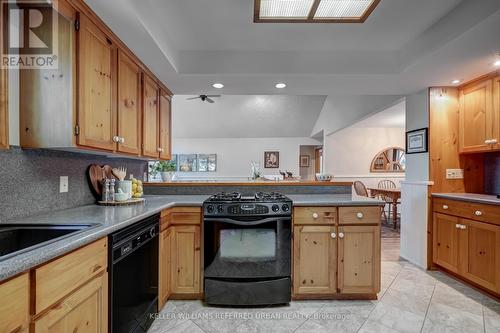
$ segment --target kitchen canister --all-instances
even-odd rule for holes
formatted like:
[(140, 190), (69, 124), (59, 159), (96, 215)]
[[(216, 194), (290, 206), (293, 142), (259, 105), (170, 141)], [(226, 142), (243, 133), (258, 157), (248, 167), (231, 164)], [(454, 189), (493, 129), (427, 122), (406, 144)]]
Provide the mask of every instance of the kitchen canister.
[(128, 199), (131, 199), (132, 197), (132, 181), (130, 180), (125, 180), (121, 181), (117, 181), (115, 190), (117, 191), (115, 192), (119, 192), (120, 188), (123, 193), (127, 193)]

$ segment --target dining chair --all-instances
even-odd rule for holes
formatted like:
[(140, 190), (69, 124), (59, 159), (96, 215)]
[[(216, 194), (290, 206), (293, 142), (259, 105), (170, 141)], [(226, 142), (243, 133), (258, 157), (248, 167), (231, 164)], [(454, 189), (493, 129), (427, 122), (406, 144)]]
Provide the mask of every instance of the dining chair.
[(366, 187), (363, 182), (359, 181), (355, 181), (353, 184), (354, 188), (356, 194), (360, 196), (369, 197), (368, 191)]
[[(384, 216), (386, 217), (386, 221), (389, 221), (390, 218), (393, 210), (392, 209), (393, 201), (392, 203), (392, 198), (387, 196), (381, 195), (380, 198), (381, 200), (385, 201), (388, 206), (388, 214), (386, 214), (385, 208), (383, 211)], [(396, 188), (396, 184), (391, 180), (380, 180), (378, 184), (378, 188), (381, 189), (391, 189)], [(394, 215), (393, 218), (394, 220)]]

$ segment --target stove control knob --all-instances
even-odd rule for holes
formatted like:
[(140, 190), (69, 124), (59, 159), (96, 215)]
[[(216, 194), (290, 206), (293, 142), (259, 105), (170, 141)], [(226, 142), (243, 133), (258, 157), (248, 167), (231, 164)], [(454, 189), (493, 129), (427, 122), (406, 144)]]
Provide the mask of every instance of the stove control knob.
[(221, 205), (220, 204), (217, 208), (217, 211), (220, 213), (222, 213), (224, 209), (225, 208)]
[(279, 210), (279, 206), (275, 204), (271, 206), (271, 208), (273, 212), (278, 212)]
[(207, 207), (207, 211), (208, 213), (212, 213), (214, 211), (214, 207), (212, 205), (208, 205)]
[(282, 205), (282, 209), (284, 212), (288, 212), (290, 209), (289, 205), (288, 204), (284, 204)]

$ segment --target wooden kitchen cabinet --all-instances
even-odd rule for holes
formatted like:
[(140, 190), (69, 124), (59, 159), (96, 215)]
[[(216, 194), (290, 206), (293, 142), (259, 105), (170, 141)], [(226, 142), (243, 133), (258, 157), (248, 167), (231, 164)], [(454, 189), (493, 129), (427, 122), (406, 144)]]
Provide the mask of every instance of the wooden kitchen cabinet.
[(29, 309), (30, 291), (29, 274), (25, 273), (0, 284), (0, 299), (4, 301), (0, 301), (0, 332), (12, 332), (21, 333), (28, 332), (30, 317)]
[(381, 273), (380, 248), (380, 226), (340, 226), (338, 230), (338, 285), (340, 293), (351, 294), (377, 294), (380, 290), (380, 277)]
[(470, 84), (460, 89), (459, 130), (459, 145), (461, 153), (488, 151), (493, 149), (494, 143), (498, 141), (497, 127), (494, 123), (495, 119), (499, 119), (495, 115), (493, 104), (493, 79), (487, 79), (482, 81)]
[(142, 155), (153, 158), (159, 158), (160, 147), (159, 142), (159, 87), (149, 76), (145, 75), (143, 81), (143, 132)]
[(294, 295), (301, 295), (310, 294), (314, 295), (327, 294), (336, 294), (337, 252), (336, 230), (336, 226), (310, 226), (304, 225), (294, 227), (293, 252), (293, 291)]
[(37, 333), (75, 332), (104, 333), (108, 331), (108, 274), (104, 273), (79, 288), (73, 293), (48, 310), (48, 312), (34, 322), (34, 332)]
[(168, 228), (172, 230), (171, 265), (172, 272), (171, 281), (171, 293), (178, 296), (183, 295), (189, 297), (198, 298), (201, 291), (201, 269), (200, 254), (201, 248), (200, 237), (201, 235), (200, 226), (190, 225), (176, 225)]
[(112, 151), (115, 150), (117, 141), (116, 108), (115, 98), (116, 86), (113, 82), (116, 78), (116, 47), (110, 38), (85, 16), (80, 16), (80, 28), (78, 32), (78, 43), (79, 93), (78, 124), (79, 128), (78, 145)]
[(159, 295), (158, 299), (159, 301), (159, 309), (161, 310), (166, 303), (170, 295), (171, 289), (172, 264), (171, 261), (173, 228), (168, 228), (160, 233), (159, 244)]
[(493, 110), (495, 118), (494, 121), (494, 139), (497, 139), (497, 141), (494, 145), (494, 149), (499, 150), (500, 148), (500, 75), (497, 75), (493, 80)]
[(458, 272), (458, 234), (459, 218), (438, 213), (434, 213), (433, 234), (433, 259), (435, 263), (453, 272)]
[(160, 93), (159, 100), (160, 105), (159, 110), (159, 158), (162, 160), (171, 160), (171, 98), (163, 89)]
[(121, 50), (118, 54), (118, 101), (117, 120), (118, 128), (117, 132), (118, 140), (117, 151), (138, 156), (141, 154), (142, 132), (142, 91), (141, 78), (142, 72), (139, 66), (123, 52)]

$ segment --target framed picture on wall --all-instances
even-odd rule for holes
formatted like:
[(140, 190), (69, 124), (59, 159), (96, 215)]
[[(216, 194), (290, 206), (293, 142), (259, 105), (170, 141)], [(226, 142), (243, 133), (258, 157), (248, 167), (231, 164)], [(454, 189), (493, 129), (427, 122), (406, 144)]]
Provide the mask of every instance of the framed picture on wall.
[(310, 165), (310, 156), (308, 155), (300, 155), (300, 167), (309, 167)]
[(214, 172), (216, 171), (217, 159), (216, 154), (198, 154), (198, 172)]
[(428, 152), (428, 128), (424, 128), (416, 130), (410, 131), (406, 133), (406, 153), (409, 154), (424, 153)]
[(178, 171), (183, 172), (196, 172), (197, 170), (197, 155), (195, 154), (179, 154), (178, 157)]
[(267, 151), (269, 152), (264, 152), (264, 168), (279, 168), (279, 152), (277, 151)]

